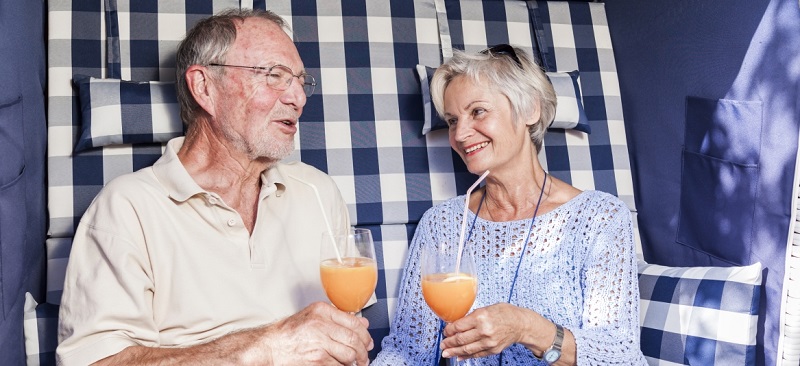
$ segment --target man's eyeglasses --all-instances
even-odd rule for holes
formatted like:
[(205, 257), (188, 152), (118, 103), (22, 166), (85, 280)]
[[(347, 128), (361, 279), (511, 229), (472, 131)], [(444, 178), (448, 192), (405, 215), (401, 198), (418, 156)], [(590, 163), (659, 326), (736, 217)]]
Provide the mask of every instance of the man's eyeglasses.
[(311, 97), (313, 95), (316, 85), (316, 81), (314, 77), (306, 73), (302, 73), (295, 75), (289, 67), (279, 64), (269, 67), (247, 66), (212, 63), (208, 66), (231, 67), (249, 69), (259, 71), (266, 71), (266, 84), (273, 89), (281, 91), (287, 90), (291, 85), (292, 81), (296, 78), (302, 82), (303, 89), (307, 97)]
[(522, 69), (522, 64), (515, 51), (513, 47), (507, 44), (499, 44), (494, 46), (493, 46), (484, 50), (480, 52), (481, 54), (496, 55), (505, 55), (509, 57)]

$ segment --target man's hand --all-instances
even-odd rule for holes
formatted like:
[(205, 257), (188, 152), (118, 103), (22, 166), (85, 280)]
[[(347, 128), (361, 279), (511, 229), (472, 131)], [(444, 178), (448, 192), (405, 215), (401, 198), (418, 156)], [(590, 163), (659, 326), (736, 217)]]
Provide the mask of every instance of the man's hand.
[(366, 318), (359, 318), (336, 309), (331, 305), (323, 303), (314, 303), (292, 316), (270, 326), (264, 328), (265, 333), (262, 339), (264, 346), (271, 350), (272, 365), (293, 365), (297, 364), (310, 365), (352, 365), (354, 361), (359, 365), (368, 365), (368, 356), (367, 352), (373, 348), (373, 342), (367, 330), (368, 322)]

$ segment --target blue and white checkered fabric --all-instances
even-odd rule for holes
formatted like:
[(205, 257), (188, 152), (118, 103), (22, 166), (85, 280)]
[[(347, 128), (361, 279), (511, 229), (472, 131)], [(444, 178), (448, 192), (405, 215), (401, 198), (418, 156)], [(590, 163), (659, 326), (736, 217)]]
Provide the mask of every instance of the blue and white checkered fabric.
[(91, 148), (127, 144), (166, 143), (169, 139), (184, 135), (176, 93), (175, 83), (154, 81), (142, 82), (113, 79), (99, 79), (82, 75), (75, 75), (74, 82), (78, 86), (81, 109), (81, 134), (75, 148), (75, 153)]
[(760, 263), (742, 267), (690, 267), (678, 268), (647, 264), (640, 261), (639, 267), (641, 342), (642, 350), (650, 365), (755, 365), (756, 337), (762, 275)]
[(58, 306), (46, 303), (38, 304), (29, 292), (25, 296), (23, 329), (28, 366), (46, 366), (55, 365), (55, 352), (57, 344), (57, 328)]
[[(298, 149), (289, 159), (299, 159), (329, 173), (337, 183), (349, 207), (353, 223), (374, 229), (381, 259), (377, 304), (366, 311), (376, 340), (387, 332), (397, 293), (396, 288), (410, 238), (421, 215), (434, 204), (466, 191), (475, 179), (449, 147), (446, 130), (421, 135), (424, 114), (415, 69), (416, 64), (436, 66), (442, 62), (443, 44), (474, 52), (499, 43), (511, 43), (531, 50), (541, 48), (552, 62), (551, 72), (578, 70), (585, 109), (592, 131), (591, 136), (577, 131), (553, 131), (546, 136), (541, 161), (552, 174), (582, 189), (601, 189), (621, 197), (635, 214), (632, 183), (614, 58), (602, 3), (568, 2), (401, 0), (318, 1), (253, 1), (253, 7), (267, 7), (282, 16), (293, 26), (293, 37), (307, 69), (319, 82), (318, 92), (307, 101), (296, 138)], [(70, 81), (75, 74), (124, 80), (174, 82), (174, 54), (180, 39), (195, 22), (224, 8), (240, 6), (240, 1), (224, 0), (139, 2), (127, 0), (93, 1), (49, 0), (48, 77), (48, 203), (50, 218), (48, 246), (67, 248), (80, 216), (103, 185), (115, 177), (152, 164), (162, 153), (162, 146), (150, 144), (109, 145), (73, 154), (81, 130), (80, 107)], [(53, 249), (48, 276), (48, 302), (56, 304), (67, 253)]]

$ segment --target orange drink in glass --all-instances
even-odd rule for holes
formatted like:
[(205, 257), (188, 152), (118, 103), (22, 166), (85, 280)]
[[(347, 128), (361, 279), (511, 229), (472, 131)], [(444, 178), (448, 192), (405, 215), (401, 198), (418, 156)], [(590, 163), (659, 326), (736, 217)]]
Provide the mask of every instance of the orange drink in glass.
[(426, 302), (436, 315), (446, 322), (451, 323), (465, 316), (470, 309), (475, 299), (477, 291), (477, 280), (474, 276), (463, 273), (436, 273), (423, 276), (422, 281), (422, 293)]
[[(458, 243), (444, 242), (437, 245), (429, 245), (425, 243), (422, 248), (420, 262), (421, 285), (422, 293), (426, 303), (437, 316), (447, 323), (452, 323), (463, 317), (468, 313), (476, 298), (478, 287), (478, 282), (475, 270), (475, 263), (471, 252), (465, 248), (460, 248)], [(458, 365), (456, 357), (450, 359), (450, 365)]]
[(377, 263), (375, 257), (374, 245), (370, 230), (361, 228), (350, 228), (349, 232), (339, 234), (323, 233), (320, 248), (320, 279), (327, 296), (334, 306), (343, 311), (353, 313), (360, 311), (367, 303), (374, 292), (377, 282)]
[(353, 313), (360, 311), (368, 301), (375, 289), (377, 281), (377, 266), (374, 259), (362, 257), (344, 257), (341, 263), (335, 258), (323, 260), (320, 265), (320, 275), (323, 287), (330, 301), (340, 310)]

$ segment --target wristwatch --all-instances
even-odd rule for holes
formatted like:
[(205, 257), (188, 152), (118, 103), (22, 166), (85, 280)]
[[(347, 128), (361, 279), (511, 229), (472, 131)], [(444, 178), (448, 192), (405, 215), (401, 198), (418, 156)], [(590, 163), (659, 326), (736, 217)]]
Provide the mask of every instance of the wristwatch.
[(553, 343), (543, 354), (542, 359), (549, 365), (554, 363), (561, 358), (561, 350), (563, 341), (564, 333), (564, 328), (560, 325), (556, 324), (556, 335), (554, 339)]

